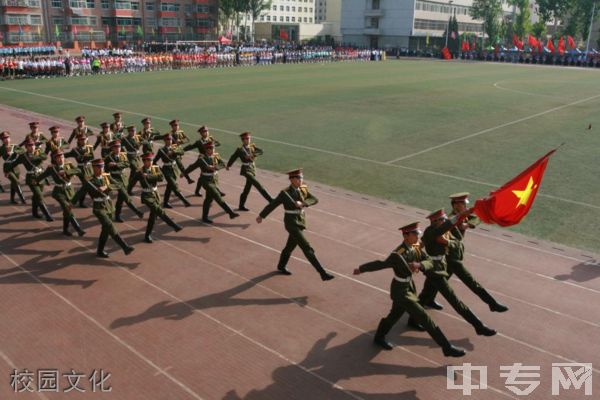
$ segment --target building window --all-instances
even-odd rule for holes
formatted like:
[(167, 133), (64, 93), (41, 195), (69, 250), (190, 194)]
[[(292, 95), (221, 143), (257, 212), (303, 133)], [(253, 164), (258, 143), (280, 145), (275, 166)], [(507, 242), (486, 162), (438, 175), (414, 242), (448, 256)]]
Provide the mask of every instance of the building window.
[(273, 5), (272, 7), (273, 11), (277, 11), (277, 5)]
[(51, 4), (52, 8), (62, 8), (62, 0), (52, 0)]
[(268, 16), (266, 17), (268, 22), (272, 21), (271, 20), (271, 16), (270, 15), (266, 15)]
[(146, 7), (146, 9), (147, 11), (151, 11), (155, 10), (155, 3), (150, 1), (145, 3)]
[(41, 15), (30, 15), (30, 24), (33, 25), (42, 25), (42, 20)]
[(57, 25), (61, 26), (62, 24), (63, 26), (64, 21), (63, 17), (58, 16), (53, 16), (52, 19), (52, 24), (56, 26)]
[(283, 22), (284, 21), (284, 17), (282, 16), (280, 16), (280, 22)]
[(167, 3), (161, 2), (160, 6), (160, 10), (163, 11), (170, 11), (175, 12), (179, 11), (180, 5), (179, 3)]
[(138, 1), (131, 1), (131, 9), (134, 10), (139, 10), (140, 8), (140, 2)]
[(87, 8), (95, 8), (95, 0), (87, 0), (86, 2), (87, 4)]
[(290, 21), (290, 17), (288, 16), (286, 16), (286, 22), (289, 22)]
[(114, 3), (114, 8), (117, 9), (131, 9), (131, 5), (130, 1), (128, 1), (116, 0)]
[(110, 9), (110, 5), (109, 0), (101, 0), (101, 8), (104, 9)]

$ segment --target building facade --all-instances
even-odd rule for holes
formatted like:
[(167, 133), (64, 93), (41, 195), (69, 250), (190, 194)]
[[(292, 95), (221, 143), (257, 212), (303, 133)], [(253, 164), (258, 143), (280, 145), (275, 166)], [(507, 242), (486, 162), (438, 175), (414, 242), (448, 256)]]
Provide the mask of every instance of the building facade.
[(259, 40), (263, 39), (270, 40), (282, 39), (288, 41), (298, 42), (316, 36), (314, 35), (315, 13), (315, 4), (316, 0), (273, 0), (270, 9), (265, 10), (255, 22), (255, 39)]
[(29, 44), (55, 42), (70, 43), (76, 41), (84, 45), (93, 41), (99, 45), (108, 41), (114, 44), (126, 42), (193, 40), (215, 40), (217, 36), (218, 0), (30, 0), (0, 0), (0, 31), (3, 45)]
[[(451, 16), (455, 14), (459, 27), (459, 33), (465, 32), (480, 35), (484, 32), (482, 21), (473, 20), (468, 13), (473, 0), (432, 1), (428, 0), (344, 0), (342, 4), (341, 29), (342, 39), (344, 43), (373, 48), (395, 48), (399, 47), (414, 48), (424, 47), (429, 40), (437, 38), (443, 40), (443, 36)], [(510, 13), (513, 9), (503, 0), (503, 9), (506, 14)]]

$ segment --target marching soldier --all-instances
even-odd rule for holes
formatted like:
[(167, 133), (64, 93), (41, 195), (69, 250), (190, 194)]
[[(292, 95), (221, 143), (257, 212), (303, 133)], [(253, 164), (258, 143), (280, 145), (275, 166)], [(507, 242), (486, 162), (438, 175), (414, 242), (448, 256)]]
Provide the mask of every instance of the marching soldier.
[(119, 140), (114, 140), (110, 145), (111, 151), (104, 160), (105, 164), (105, 172), (109, 173), (118, 193), (115, 208), (115, 222), (124, 222), (121, 217), (121, 214), (123, 202), (141, 219), (143, 218), (143, 214), (133, 203), (126, 190), (127, 184), (123, 169), (129, 168), (130, 165), (127, 159), (127, 154), (121, 151), (121, 144)]
[[(434, 264), (433, 268), (425, 272), (426, 279), (425, 286), (431, 285), (441, 293), (444, 298), (448, 301), (458, 314), (474, 327), (477, 334), (485, 336), (494, 336), (497, 332), (483, 324), (463, 302), (459, 300), (448, 282), (446, 255), (448, 251), (449, 230), (471, 212), (468, 210), (448, 218), (443, 209), (440, 209), (433, 212), (427, 217), (432, 223), (425, 230), (422, 240), (426, 250)], [(424, 329), (413, 319), (409, 318), (408, 325), (418, 330)], [(422, 306), (429, 299), (425, 299), (423, 291), (419, 297), (419, 302)]]
[(64, 163), (64, 156), (63, 151), (59, 150), (52, 153), (52, 163), (36, 179), (40, 181), (50, 176), (54, 181), (54, 188), (52, 192), (52, 197), (60, 204), (63, 214), (63, 234), (67, 236), (73, 236), (69, 230), (69, 225), (72, 225), (77, 232), (79, 236), (83, 236), (85, 233), (81, 228), (72, 211), (72, 200), (75, 193), (71, 185), (71, 177), (81, 174), (81, 171), (70, 163)]
[(45, 155), (50, 153), (55, 152), (68, 146), (66, 141), (60, 135), (60, 127), (56, 126), (49, 127), (49, 130), (51, 135), (50, 139), (46, 141)]
[(12, 204), (18, 204), (15, 200), (15, 194), (19, 196), (22, 204), (26, 204), (26, 201), (19, 183), (19, 178), (20, 174), (19, 169), (12, 164), (22, 150), (20, 149), (10, 143), (10, 132), (6, 131), (0, 132), (0, 138), (2, 141), (2, 145), (0, 148), (0, 155), (4, 161), (3, 168), (3, 172), (10, 182), (11, 191), (10, 200)]
[(412, 274), (421, 271), (427, 271), (433, 268), (433, 263), (422, 250), (418, 244), (420, 231), (418, 221), (399, 228), (403, 234), (403, 243), (394, 250), (385, 261), (373, 261), (362, 265), (353, 271), (355, 276), (363, 273), (377, 271), (389, 268), (393, 269), (394, 276), (391, 283), (390, 296), (393, 302), (391, 310), (385, 318), (381, 319), (374, 337), (374, 343), (386, 350), (393, 350), (393, 345), (386, 340), (386, 336), (402, 316), (406, 312), (426, 330), (432, 338), (442, 349), (445, 356), (450, 357), (461, 357), (465, 355), (465, 351), (450, 344), (447, 338), (420, 304), (416, 295), (412, 278)]
[(23, 148), (26, 143), (27, 139), (33, 139), (34, 143), (36, 149), (40, 148), (48, 139), (40, 132), (39, 127), (39, 122), (35, 121), (29, 123), (30, 131), (26, 136), (24, 140), (18, 145)]
[(77, 135), (77, 146), (72, 149), (68, 152), (64, 154), (64, 158), (74, 158), (77, 164), (79, 171), (78, 177), (82, 185), (75, 195), (72, 200), (73, 204), (79, 203), (78, 204), (80, 208), (86, 208), (84, 202), (87, 191), (85, 187), (85, 181), (94, 174), (93, 173), (91, 162), (94, 158), (94, 154), (92, 146), (87, 144), (87, 136), (82, 133)]
[(143, 123), (143, 128), (141, 129), (140, 134), (142, 141), (144, 154), (148, 153), (153, 151), (153, 141), (162, 138), (161, 134), (151, 126), (151, 118), (147, 117), (141, 120), (142, 125)]
[(122, 113), (118, 112), (114, 112), (116, 113), (113, 113), (114, 120), (110, 125), (110, 129), (114, 134), (116, 138), (121, 138), (122, 135), (124, 131), (124, 124), (122, 120)]
[(127, 153), (127, 158), (129, 162), (132, 172), (141, 169), (142, 163), (139, 154), (141, 145), (142, 145), (140, 136), (136, 133), (136, 127), (132, 125), (127, 127), (127, 136), (121, 137), (121, 144), (124, 149)]
[(281, 253), (277, 268), (279, 272), (285, 275), (291, 275), (291, 273), (287, 268), (287, 264), (294, 249), (299, 246), (307, 259), (320, 275), (323, 282), (335, 278), (324, 269), (316, 258), (314, 250), (308, 241), (304, 236), (302, 231), (306, 229), (306, 222), (304, 208), (318, 204), (318, 199), (308, 191), (307, 186), (303, 184), (303, 180), (302, 169), (298, 169), (287, 172), (290, 180), (290, 186), (282, 190), (277, 197), (272, 200), (260, 213), (256, 219), (257, 223), (261, 223), (274, 209), (283, 204), (285, 211), (284, 222), (285, 228), (289, 235), (285, 246)]
[[(187, 151), (183, 146), (189, 142), (189, 138), (187, 137), (185, 133), (180, 127), (178, 119), (174, 119), (169, 122), (171, 129), (170, 133), (172, 140), (173, 144), (182, 148), (183, 152)], [(190, 184), (194, 182), (185, 171), (187, 171), (183, 165), (182, 160), (183, 153), (176, 155), (175, 161), (178, 168), (182, 176), (186, 178), (187, 182)]]
[(93, 147), (94, 151), (99, 145), (101, 148), (101, 158), (105, 158), (110, 152), (110, 144), (115, 138), (114, 133), (110, 129), (108, 122), (104, 122), (100, 125), (102, 129), (100, 133), (98, 134), (96, 142)]
[(246, 178), (246, 182), (243, 190), (240, 196), (240, 200), (238, 210), (243, 211), (250, 211), (245, 206), (246, 200), (253, 185), (258, 191), (269, 203), (273, 200), (269, 193), (268, 193), (256, 179), (255, 161), (256, 157), (263, 154), (262, 150), (251, 143), (251, 136), (249, 132), (245, 132), (240, 135), (243, 145), (234, 152), (228, 161), (226, 168), (228, 170), (239, 157), (242, 163), (240, 174)]
[[(200, 155), (204, 154), (204, 146), (208, 143), (212, 143), (216, 147), (220, 147), (220, 142), (216, 140), (211, 136), (207, 127), (203, 125), (197, 131), (200, 135), (199, 139), (192, 143), (185, 146), (183, 150), (188, 151), (194, 149), (198, 151), (200, 158)], [(202, 196), (200, 192), (201, 186), (200, 180), (198, 180), (195, 190), (195, 195), (199, 197)], [(188, 180), (188, 183), (193, 183), (193, 181)], [(225, 195), (224, 193), (220, 192), (221, 196)]]
[(21, 164), (23, 164), (26, 170), (26, 183), (29, 187), (32, 193), (32, 216), (35, 218), (41, 218), (38, 212), (38, 209), (42, 211), (48, 222), (53, 221), (53, 220), (43, 200), (43, 185), (41, 181), (37, 180), (37, 176), (43, 171), (40, 166), (47, 157), (47, 156), (40, 151), (40, 149), (35, 149), (35, 143), (32, 138), (28, 138), (25, 143), (26, 152), (18, 155), (12, 164), (13, 168)]
[(172, 192), (182, 201), (186, 208), (191, 205), (178, 189), (177, 178), (179, 171), (176, 164), (176, 160), (178, 156), (180, 157), (185, 153), (181, 147), (172, 144), (172, 139), (170, 133), (168, 133), (163, 136), (164, 146), (158, 150), (154, 158), (153, 163), (156, 164), (160, 159), (162, 162), (161, 170), (167, 183), (167, 187), (164, 194), (163, 205), (164, 208), (172, 208), (169, 202), (171, 193)]
[(218, 153), (214, 152), (214, 145), (211, 143), (205, 143), (205, 154), (199, 158), (199, 166), (201, 170), (200, 182), (206, 193), (206, 197), (203, 203), (203, 207), (202, 220), (206, 223), (212, 224), (214, 222), (208, 218), (209, 209), (214, 199), (224, 211), (228, 213), (232, 220), (240, 215), (234, 212), (223, 199), (217, 186), (218, 182), (217, 178), (218, 170), (224, 168), (225, 164)]
[[(473, 229), (480, 221), (476, 216), (470, 215), (466, 220), (458, 222), (450, 231), (447, 241), (448, 252), (446, 256), (447, 266), (447, 270), (449, 278), (454, 274), (474, 293), (489, 306), (490, 310), (494, 312), (504, 312), (508, 311), (508, 307), (497, 302), (473, 277), (463, 264), (464, 250), (464, 237), (468, 229)], [(469, 193), (465, 192), (450, 195), (452, 210), (451, 217), (460, 213), (466, 210), (469, 203)], [(428, 285), (423, 288), (420, 296), (423, 300), (424, 304), (430, 304), (434, 302), (437, 291), (433, 285)]]
[(123, 240), (117, 231), (112, 221), (114, 211), (112, 203), (109, 195), (112, 190), (119, 188), (111, 179), (109, 173), (103, 173), (104, 163), (103, 159), (95, 159), (92, 163), (94, 175), (86, 182), (86, 189), (94, 203), (93, 212), (102, 226), (97, 249), (97, 257), (106, 258), (110, 257), (104, 249), (109, 235), (122, 249), (126, 255), (130, 254), (134, 249)]
[(149, 216), (144, 239), (148, 243), (154, 242), (151, 236), (157, 215), (160, 218), (177, 232), (182, 231), (182, 227), (175, 223), (164, 211), (160, 204), (160, 196), (158, 192), (157, 183), (163, 181), (164, 177), (157, 165), (151, 165), (155, 154), (147, 153), (142, 156), (143, 161), (143, 165), (141, 169), (135, 171), (131, 179), (131, 188), (139, 181), (142, 188), (141, 200), (150, 210), (150, 216)]
[(72, 130), (71, 134), (68, 139), (68, 144), (70, 145), (75, 138), (80, 134), (82, 134), (86, 136), (87, 137), (94, 136), (94, 135), (92, 131), (86, 124), (86, 117), (81, 115), (81, 116), (76, 117), (75, 122), (76, 120), (77, 126), (77, 127)]

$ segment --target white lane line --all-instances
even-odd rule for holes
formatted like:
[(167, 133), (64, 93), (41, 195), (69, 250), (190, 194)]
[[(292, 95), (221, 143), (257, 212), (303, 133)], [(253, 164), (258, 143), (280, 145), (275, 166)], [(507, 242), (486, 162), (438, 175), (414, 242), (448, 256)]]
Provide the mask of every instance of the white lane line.
[(600, 98), (600, 94), (593, 96), (556, 107), (534, 114), (492, 127), (464, 136), (424, 149), (420, 151), (403, 156), (386, 162), (386, 163), (391, 164), (396, 162), (405, 160), (442, 148), (452, 144), (461, 142), (496, 130), (521, 123), (556, 111), (592, 100)]
[(564, 100), (564, 98), (557, 96), (556, 96), (534, 93), (523, 91), (507, 88), (500, 86), (500, 83), (504, 81), (498, 81), (493, 84), (494, 87), (498, 89), (517, 93), (522, 94), (533, 96), (537, 96), (542, 97), (549, 98), (557, 100)]
[[(314, 147), (297, 144), (262, 137), (254, 135), (256, 138), (262, 141), (290, 147), (297, 148), (354, 160), (382, 166), (411, 171), (412, 172), (446, 178), (493, 188), (501, 187), (499, 183), (490, 183), (435, 171), (394, 164), (390, 162), (379, 161)], [(115, 107), (108, 107), (74, 100), (60, 97), (41, 94), (33, 92), (10, 88), (0, 86), (0, 89), (20, 93), (66, 102), (83, 105), (89, 107), (114, 111)], [(537, 196), (550, 198), (554, 200), (577, 205), (588, 208), (600, 209), (600, 206), (559, 197), (547, 195), (542, 192), (538, 192)], [(120, 109), (122, 112), (139, 116), (147, 116), (157, 120), (170, 121), (171, 119), (128, 110)], [(231, 135), (237, 136), (242, 132), (237, 132), (229, 130), (212, 127), (208, 128)], [(201, 124), (198, 124), (180, 121), (182, 125), (197, 127)]]
[[(42, 281), (28, 270), (24, 268), (0, 249), (0, 254), (14, 266), (20, 269), (41, 285), (92, 323), (99, 329), (111, 337), (117, 342), (150, 366), (167, 377), (170, 380), (189, 394), (194, 398), (198, 400), (202, 400), (204, 399), (191, 389), (154, 363), (140, 352), (105, 327), (99, 322), (50, 286)], [(75, 240), (72, 240), (80, 246), (85, 248), (85, 246)]]

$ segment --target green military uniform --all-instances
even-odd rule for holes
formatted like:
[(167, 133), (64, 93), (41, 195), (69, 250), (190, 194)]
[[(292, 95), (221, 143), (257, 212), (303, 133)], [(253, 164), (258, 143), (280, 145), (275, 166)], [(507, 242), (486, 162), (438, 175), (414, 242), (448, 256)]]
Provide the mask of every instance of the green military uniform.
[[(467, 219), (456, 224), (449, 232), (448, 245), (448, 252), (446, 256), (448, 274), (450, 278), (454, 274), (474, 293), (483, 301), (488, 305), (491, 311), (500, 312), (505, 312), (509, 308), (497, 302), (482, 286), (472, 275), (464, 265), (463, 261), (464, 257), (464, 239), (467, 229), (473, 228), (481, 222), (475, 215), (469, 215)], [(469, 193), (457, 193), (450, 196), (453, 202), (463, 202), (468, 205), (468, 197)], [(434, 287), (427, 288), (430, 293), (424, 291), (423, 297), (425, 302), (429, 299), (433, 301), (437, 292)], [(454, 211), (450, 216), (451, 217), (455, 215)]]
[[(172, 144), (182, 147), (183, 149), (184, 153), (186, 151), (183, 147), (185, 144), (189, 143), (189, 139), (183, 130), (179, 129), (173, 129), (169, 132), (172, 138)], [(189, 183), (193, 183), (193, 181), (185, 171), (185, 167), (183, 166), (182, 159), (183, 154), (175, 156), (175, 162), (179, 170)], [(172, 121), (171, 121), (170, 125), (173, 126)]]
[(145, 234), (145, 241), (152, 244), (152, 239), (151, 235), (157, 216), (159, 217), (177, 232), (183, 229), (173, 221), (165, 212), (161, 206), (160, 201), (160, 196), (158, 192), (157, 183), (163, 181), (164, 177), (157, 166), (152, 166), (149, 168), (142, 166), (142, 168), (136, 171), (131, 178), (132, 186), (139, 182), (142, 188), (141, 201), (149, 208), (150, 212)]
[(213, 223), (208, 217), (209, 210), (213, 201), (216, 201), (223, 210), (228, 213), (231, 219), (236, 218), (240, 214), (235, 213), (222, 198), (218, 185), (217, 175), (219, 170), (225, 167), (225, 164), (217, 152), (210, 155), (206, 154), (199, 157), (198, 162), (201, 171), (201, 175), (199, 180), (206, 193), (206, 197), (203, 204), (202, 220), (207, 223)]
[(69, 237), (71, 234), (68, 229), (70, 223), (78, 233), (80, 237), (85, 233), (81, 228), (72, 211), (72, 200), (75, 194), (71, 184), (71, 177), (82, 174), (80, 170), (69, 163), (59, 165), (53, 164), (48, 166), (44, 172), (37, 177), (38, 181), (51, 177), (54, 182), (54, 187), (52, 192), (52, 196), (59, 204), (63, 213), (63, 233)]
[(94, 153), (91, 145), (82, 145), (84, 146), (79, 145), (64, 154), (64, 158), (74, 158), (77, 164), (79, 171), (78, 177), (81, 183), (81, 186), (73, 198), (73, 204), (78, 203), (81, 208), (85, 207), (84, 202), (87, 191), (85, 188), (85, 181), (94, 174), (93, 173), (91, 162), (94, 158)]
[(24, 147), (25, 143), (30, 139), (34, 141), (35, 145), (35, 149), (41, 149), (42, 145), (44, 145), (47, 141), (48, 140), (43, 134), (39, 133), (36, 135), (31, 134), (33, 133), (28, 133), (25, 138), (19, 145), (19, 147)]
[(152, 128), (141, 128), (140, 135), (142, 140), (143, 152), (148, 153), (153, 151), (153, 141), (161, 138), (162, 136), (161, 132), (156, 131)]
[(133, 247), (128, 246), (118, 233), (113, 223), (113, 219), (114, 209), (109, 194), (114, 189), (118, 190), (118, 184), (112, 181), (109, 174), (103, 174), (99, 176), (92, 176), (86, 183), (86, 189), (93, 200), (93, 213), (100, 223), (102, 227), (98, 243), (97, 252), (97, 256), (107, 258), (108, 254), (104, 250), (107, 241), (109, 236), (122, 248), (126, 255), (133, 251)]
[(112, 179), (116, 185), (118, 194), (115, 206), (115, 222), (124, 222), (121, 218), (121, 214), (123, 202), (125, 202), (130, 209), (140, 218), (143, 218), (143, 214), (133, 203), (126, 189), (128, 184), (127, 179), (124, 173), (124, 169), (129, 168), (130, 165), (127, 159), (127, 155), (123, 152), (116, 154), (113, 151), (104, 158), (105, 168), (105, 172), (109, 173)]
[[(445, 355), (462, 356), (464, 351), (453, 347), (440, 329), (431, 318), (419, 302), (415, 293), (411, 270), (408, 264), (417, 262), (421, 264), (420, 271), (427, 271), (433, 268), (433, 263), (421, 249), (418, 244), (412, 245), (405, 241), (392, 252), (385, 261), (373, 261), (359, 266), (360, 273), (377, 271), (389, 268), (393, 269), (394, 277), (391, 283), (390, 296), (393, 302), (392, 307), (388, 315), (380, 321), (375, 336), (375, 343), (389, 350), (392, 346), (386, 341), (385, 337), (402, 316), (406, 312), (426, 330), (434, 340), (443, 350)], [(400, 229), (418, 229), (418, 223), (414, 223)]]
[(163, 207), (168, 208), (172, 208), (169, 203), (171, 192), (173, 192), (184, 204), (187, 208), (191, 205), (178, 189), (177, 178), (179, 174), (179, 171), (176, 164), (176, 159), (184, 154), (184, 150), (178, 146), (164, 146), (158, 150), (153, 161), (155, 165), (159, 160), (162, 161), (161, 170), (167, 183), (167, 186), (164, 194)]
[(99, 145), (101, 148), (101, 158), (105, 158), (110, 152), (110, 143), (116, 138), (113, 132), (109, 130), (108, 132), (100, 132), (97, 137), (97, 139), (93, 147), (94, 151)]
[[(419, 295), (419, 301), (421, 305), (429, 304), (433, 290), (439, 291), (455, 310), (460, 315), (475, 328), (477, 334), (487, 336), (495, 335), (496, 331), (485, 326), (462, 301), (460, 301), (449, 284), (448, 279), (446, 256), (448, 252), (448, 246), (444, 243), (449, 237), (449, 232), (457, 221), (457, 215), (436, 226), (433, 223), (425, 229), (422, 240), (426, 250), (434, 264), (433, 268), (425, 273), (426, 278), (423, 290)], [(437, 210), (428, 217), (433, 221), (447, 217), (443, 210)], [(409, 325), (415, 325), (415, 321), (409, 319)]]
[(26, 183), (29, 187), (32, 193), (32, 216), (36, 218), (42, 218), (38, 213), (38, 209), (42, 211), (47, 221), (53, 221), (53, 220), (43, 200), (43, 185), (41, 181), (38, 181), (37, 176), (42, 173), (43, 170), (40, 166), (48, 157), (38, 149), (31, 153), (23, 153), (18, 155), (12, 164), (13, 168), (21, 164), (23, 164), (26, 170)]
[(254, 161), (256, 157), (263, 154), (263, 151), (252, 143), (247, 146), (241, 146), (232, 154), (227, 163), (227, 168), (231, 167), (238, 158), (242, 161), (242, 165), (239, 173), (247, 179), (243, 190), (240, 196), (239, 207), (240, 210), (246, 210), (245, 205), (247, 198), (252, 186), (254, 186), (261, 195), (270, 203), (273, 199), (268, 192), (261, 185), (256, 178), (256, 170)]
[(318, 199), (310, 193), (307, 186), (303, 185), (298, 188), (291, 185), (282, 191), (259, 213), (260, 218), (265, 218), (276, 208), (282, 204), (284, 208), (284, 226), (289, 235), (285, 246), (281, 253), (277, 268), (281, 272), (285, 274), (291, 274), (286, 268), (290, 257), (294, 249), (299, 246), (307, 259), (315, 269), (321, 276), (322, 280), (328, 280), (334, 277), (327, 273), (316, 257), (314, 250), (302, 232), (306, 229), (306, 221), (304, 208), (298, 208), (296, 202), (301, 202), (304, 207), (309, 207), (318, 203)]
[[(191, 165), (185, 170), (185, 175), (190, 176), (188, 171), (192, 171), (195, 169), (200, 167), (200, 162), (199, 158), (205, 154), (205, 145), (212, 143), (214, 147), (220, 147), (220, 142), (215, 139), (211, 135), (207, 135), (205, 139), (202, 136), (194, 142), (189, 144), (184, 147), (184, 151), (197, 150), (199, 154), (198, 160)], [(201, 188), (201, 182), (199, 179), (196, 184), (195, 192), (194, 192), (196, 196), (201, 196), (200, 190)], [(205, 127), (201, 127), (198, 131), (200, 132)], [(220, 192), (221, 196), (225, 195), (221, 192)]]
[(141, 139), (138, 135), (129, 135), (121, 138), (121, 144), (127, 154), (127, 158), (129, 162), (131, 171), (136, 171), (140, 169), (142, 165), (142, 162), (140, 156), (140, 147), (142, 146)]
[(80, 135), (84, 135), (85, 137), (89, 137), (94, 136), (94, 134), (92, 130), (88, 127), (86, 126), (82, 126), (84, 127), (77, 127), (73, 129), (68, 139), (68, 144), (70, 145), (75, 138)]
[(48, 153), (56, 152), (65, 148), (69, 146), (68, 145), (67, 142), (61, 137), (54, 139), (53, 138), (49, 139), (46, 143), (45, 154), (50, 154)]
[(14, 163), (21, 150), (13, 145), (8, 145), (3, 144), (0, 148), (0, 155), (4, 161), (3, 168), (3, 172), (10, 182), (11, 190), (10, 198), (12, 203), (16, 205), (15, 196), (17, 194), (24, 205), (26, 202), (21, 188), (19, 182), (20, 173), (19, 168), (14, 165)]

